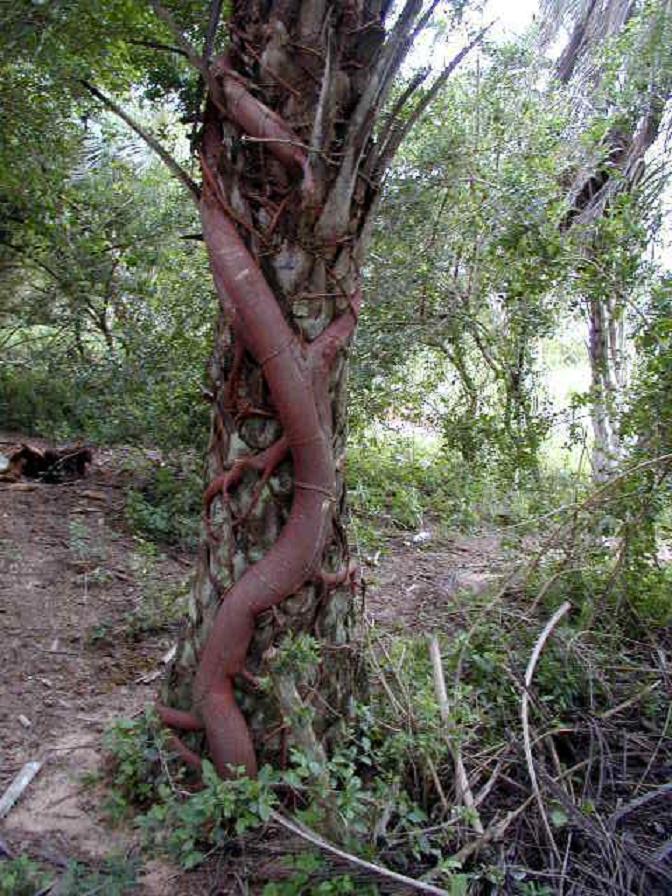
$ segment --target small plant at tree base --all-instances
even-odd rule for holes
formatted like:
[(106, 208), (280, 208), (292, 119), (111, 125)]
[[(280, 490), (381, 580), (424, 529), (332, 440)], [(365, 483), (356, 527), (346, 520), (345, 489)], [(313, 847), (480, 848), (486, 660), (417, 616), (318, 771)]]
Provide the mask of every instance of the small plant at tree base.
[(136, 821), (145, 835), (146, 842), (167, 852), (188, 869), (195, 867), (205, 858), (207, 852), (267, 822), (276, 798), (270, 786), (278, 781), (275, 773), (268, 767), (262, 768), (256, 780), (241, 777), (226, 781), (220, 778), (209, 761), (204, 760), (202, 768), (203, 788), (185, 797), (164, 783), (159, 790), (160, 801)]
[(0, 896), (32, 896), (46, 886), (50, 878), (37, 863), (25, 855), (0, 861)]
[(146, 710), (142, 717), (136, 720), (120, 719), (104, 735), (104, 746), (108, 753), (108, 772), (111, 783), (107, 804), (107, 811), (113, 821), (119, 821), (128, 814), (132, 807), (146, 807), (160, 796), (160, 788), (166, 781), (167, 736), (152, 710)]

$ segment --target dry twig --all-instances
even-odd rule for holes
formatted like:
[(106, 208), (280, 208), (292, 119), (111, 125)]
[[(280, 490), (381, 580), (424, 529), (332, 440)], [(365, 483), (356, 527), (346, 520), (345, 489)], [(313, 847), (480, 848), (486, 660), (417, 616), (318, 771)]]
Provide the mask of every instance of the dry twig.
[(550, 826), (536, 776), (532, 751), (532, 741), (529, 722), (529, 692), (536, 666), (544, 646), (555, 627), (571, 608), (571, 604), (566, 601), (559, 607), (545, 626), (536, 642), (527, 667), (524, 682), (525, 687), (523, 693), (521, 704), (521, 714), (526, 762), (533, 792), (537, 802), (547, 835), (558, 860), (562, 860)]

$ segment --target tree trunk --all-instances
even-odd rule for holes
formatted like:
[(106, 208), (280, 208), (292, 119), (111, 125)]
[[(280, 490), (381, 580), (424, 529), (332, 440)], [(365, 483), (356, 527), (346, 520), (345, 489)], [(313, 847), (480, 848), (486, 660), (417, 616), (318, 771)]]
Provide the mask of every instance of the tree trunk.
[[(293, 738), (273, 691), (254, 689), (254, 677), (272, 675), (273, 657), (289, 633), (308, 632), (321, 642), (319, 669), (300, 682), (302, 699), (310, 706), (317, 735), (328, 743), (346, 716), (355, 691), (357, 659), (351, 647), (354, 582), (343, 525), (345, 428), (346, 352), (359, 314), (361, 262), (382, 175), (403, 134), (432, 97), (425, 95), (409, 113), (410, 90), (374, 136), (374, 125), (413, 37), (424, 23), (421, 0), (407, 0), (387, 35), (383, 24), (388, 2), (241, 2), (233, 4), (228, 49), (208, 66), (195, 58), (208, 90), (200, 148), (203, 182), (200, 204), (204, 236), (219, 301), (219, 317), (211, 374), (214, 399), (204, 507), (205, 522), (188, 624), (158, 710), (165, 723), (177, 731), (204, 732), (210, 755), (221, 776), (239, 767), (254, 775), (259, 760), (277, 762)], [(186, 760), (197, 765), (199, 758), (176, 738), (174, 742)]]
[(606, 299), (591, 298), (587, 301), (589, 332), (589, 356), (591, 375), (591, 417), (593, 432), (592, 468), (594, 481), (602, 482), (611, 475), (621, 459), (622, 447), (619, 431), (619, 418), (627, 382), (627, 367), (626, 362), (624, 312), (620, 304)]

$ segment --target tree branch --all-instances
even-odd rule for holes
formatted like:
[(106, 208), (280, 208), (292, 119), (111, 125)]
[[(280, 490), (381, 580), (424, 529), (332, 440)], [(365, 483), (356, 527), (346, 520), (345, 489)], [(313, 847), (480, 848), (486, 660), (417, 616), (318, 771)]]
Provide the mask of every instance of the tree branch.
[(151, 40), (139, 39), (133, 39), (128, 41), (132, 46), (135, 46), (172, 53), (186, 57), (186, 52), (179, 47)]
[(151, 6), (157, 16), (169, 29), (176, 39), (179, 46), (188, 60), (203, 76), (207, 82), (209, 80), (207, 61), (198, 52), (182, 32), (169, 11), (162, 6), (157, 0), (149, 0)]
[(214, 47), (215, 38), (221, 17), (222, 8), (223, 4), (223, 0), (212, 0), (209, 17), (208, 26), (204, 46), (203, 56), (206, 64), (210, 61)]
[(430, 72), (429, 66), (417, 71), (405, 89), (395, 102), (385, 122), (378, 140), (381, 146), (384, 146), (390, 134), (398, 124), (401, 113), (411, 97), (426, 79)]
[(472, 41), (459, 51), (436, 79), (432, 86), (425, 95), (418, 102), (404, 123), (397, 126), (388, 127), (389, 134), (378, 155), (374, 170), (382, 172), (392, 160), (402, 142), (445, 84), (452, 73), (473, 48), (479, 44), (494, 22), (491, 22), (480, 31)]
[(168, 151), (162, 146), (160, 142), (141, 125), (110, 98), (108, 97), (92, 84), (83, 79), (79, 82), (108, 109), (116, 115), (134, 131), (161, 159), (172, 173), (190, 192), (196, 203), (200, 201), (200, 190), (197, 184)]

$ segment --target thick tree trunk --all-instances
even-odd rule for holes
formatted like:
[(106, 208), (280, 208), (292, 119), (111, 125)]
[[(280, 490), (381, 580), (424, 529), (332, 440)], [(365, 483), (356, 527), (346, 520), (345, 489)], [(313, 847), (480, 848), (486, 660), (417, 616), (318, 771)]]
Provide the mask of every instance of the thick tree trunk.
[[(320, 667), (311, 680), (301, 682), (301, 696), (310, 706), (317, 735), (327, 742), (346, 716), (354, 693), (357, 663), (351, 648), (354, 579), (342, 523), (345, 506), (344, 482), (346, 353), (361, 305), (360, 266), (383, 172), (406, 130), (432, 97), (432, 90), (408, 113), (409, 90), (374, 138), (374, 124), (415, 33), (424, 25), (421, 0), (407, 0), (386, 36), (383, 19), (389, 3), (378, 0), (339, 3), (256, 2), (234, 3), (228, 51), (208, 65), (189, 49), (188, 55), (202, 72), (208, 91), (200, 150), (203, 178), (200, 206), (203, 230), (220, 307), (212, 371), (214, 403), (204, 506), (205, 523), (189, 621), (158, 710), (165, 723), (178, 732), (203, 732), (210, 756), (222, 776), (239, 766), (254, 775), (259, 759), (276, 761), (291, 742), (291, 731), (272, 690), (255, 690), (254, 677), (272, 674), (273, 657), (288, 633), (309, 632), (322, 644)], [(182, 734), (174, 742), (186, 760), (196, 765), (200, 758), (182, 743)]]

